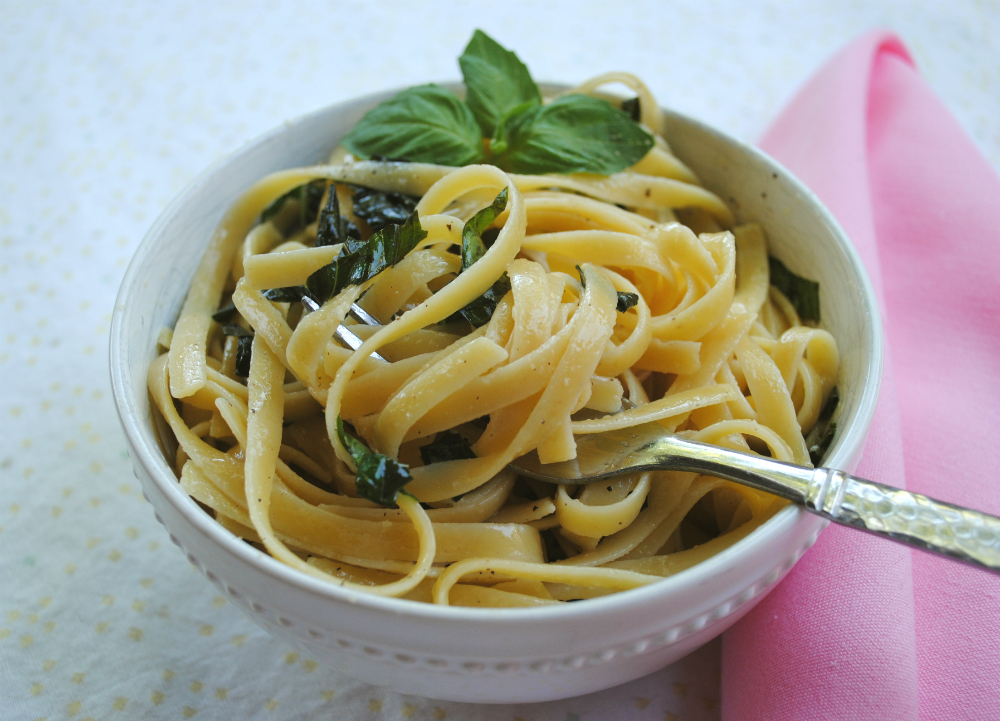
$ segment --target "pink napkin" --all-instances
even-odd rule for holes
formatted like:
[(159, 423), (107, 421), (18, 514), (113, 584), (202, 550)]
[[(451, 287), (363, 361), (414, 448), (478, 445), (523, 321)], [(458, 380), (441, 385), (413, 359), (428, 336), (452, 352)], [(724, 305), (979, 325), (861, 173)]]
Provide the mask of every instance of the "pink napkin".
[[(918, 73), (904, 46), (895, 36), (879, 31), (863, 35), (838, 54), (801, 90), (763, 138), (761, 146), (812, 188), (837, 217), (861, 255), (879, 298), (887, 344), (883, 385), (872, 429), (857, 475), (1000, 515), (1000, 357), (1000, 179)], [(1000, 719), (1000, 577), (840, 527), (830, 527), (775, 591), (723, 637), (723, 720), (793, 720)]]

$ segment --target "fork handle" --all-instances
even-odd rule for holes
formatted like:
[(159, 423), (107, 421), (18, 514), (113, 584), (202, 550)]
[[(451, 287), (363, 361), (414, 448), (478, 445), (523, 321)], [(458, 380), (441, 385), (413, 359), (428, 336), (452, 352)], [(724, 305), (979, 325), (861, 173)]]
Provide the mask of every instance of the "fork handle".
[(834, 469), (816, 468), (804, 505), (810, 511), (840, 524), (850, 526), (921, 549), (1000, 573), (1000, 518), (937, 500), (915, 493), (852, 476)]
[(687, 470), (704, 472), (758, 488), (803, 505), (806, 509), (829, 520), (1000, 574), (1000, 518), (850, 475), (838, 470), (824, 468), (808, 469), (760, 457), (754, 457), (715, 447), (674, 438), (674, 442), (688, 446), (700, 446), (697, 450), (685, 448)]

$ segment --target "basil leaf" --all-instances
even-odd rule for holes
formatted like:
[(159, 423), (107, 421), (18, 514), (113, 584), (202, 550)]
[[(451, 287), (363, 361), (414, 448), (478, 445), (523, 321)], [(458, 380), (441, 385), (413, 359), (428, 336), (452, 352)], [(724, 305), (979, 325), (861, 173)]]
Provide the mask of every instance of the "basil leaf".
[(330, 186), (327, 202), (320, 214), (318, 219), (316, 245), (318, 247), (349, 243), (351, 239), (360, 240), (361, 236), (359, 231), (355, 224), (341, 215), (336, 190), (336, 183)]
[(501, 118), (514, 107), (526, 102), (535, 105), (541, 105), (541, 95), (527, 68), (514, 52), (506, 49), (478, 28), (458, 60), (466, 87), (466, 103), (472, 111), (484, 135), (488, 137), (492, 135)]
[(316, 217), (326, 189), (326, 179), (316, 179), (292, 189), (268, 205), (261, 213), (261, 222), (267, 222), (279, 214), (288, 200), (295, 200), (298, 204), (298, 212), (295, 220), (290, 227), (283, 228), (282, 232), (286, 234), (296, 231), (310, 224)]
[(621, 110), (631, 117), (636, 123), (640, 122), (641, 114), (641, 108), (638, 96), (624, 100), (621, 104)]
[(528, 174), (549, 173), (592, 173), (608, 175), (621, 171), (639, 161), (654, 145), (653, 137), (626, 114), (606, 101), (579, 94), (571, 94), (559, 98), (548, 105), (517, 110), (502, 120), (495, 133), (491, 146), (497, 165), (508, 171)]
[(420, 455), (425, 465), (453, 460), (477, 458), (467, 439), (458, 433), (451, 431), (445, 431), (438, 434), (432, 443), (420, 447)]
[(365, 221), (374, 233), (390, 224), (403, 224), (414, 210), (420, 198), (400, 193), (384, 192), (360, 186), (351, 186), (354, 191), (353, 202), (354, 214)]
[[(506, 208), (508, 200), (508, 189), (504, 188), (489, 206), (477, 212), (466, 224), (463, 230), (462, 261), (462, 271), (466, 270), (481, 258), (487, 251), (481, 235), (492, 225), (496, 218)], [(457, 312), (476, 328), (488, 323), (494, 312), (498, 303), (512, 287), (505, 271), (498, 280), (481, 296)]]
[(509, 278), (505, 271), (501, 276), (483, 295), (475, 299), (457, 313), (475, 327), (479, 327), (489, 322), (498, 304), (511, 289)]
[(227, 324), (222, 327), (223, 335), (230, 336), (235, 336), (239, 338), (247, 337), (252, 338), (254, 334), (252, 332), (245, 329), (241, 326), (234, 324)]
[(451, 166), (459, 166), (481, 162), (485, 157), (479, 126), (470, 108), (450, 91), (432, 84), (407, 89), (368, 112), (341, 142), (355, 155), (366, 158), (376, 155)]
[(361, 284), (401, 260), (428, 234), (421, 226), (415, 210), (402, 225), (389, 225), (373, 235), (365, 242), (356, 244), (353, 252), (340, 255), (330, 263), (311, 274), (307, 280), (307, 289), (320, 306), (348, 286)]
[(363, 442), (346, 433), (342, 419), (338, 415), (337, 424), (338, 438), (351, 455), (356, 467), (356, 489), (361, 496), (384, 506), (396, 506), (397, 495), (404, 486), (412, 480), (407, 466), (385, 455), (371, 451)]
[(793, 273), (779, 260), (769, 255), (770, 284), (773, 285), (785, 295), (795, 308), (802, 320), (820, 321), (819, 283), (801, 277)]
[(636, 306), (638, 303), (639, 298), (638, 294), (627, 292), (619, 292), (617, 294), (617, 312), (624, 313), (629, 309)]
[(246, 378), (249, 376), (251, 364), (253, 338), (252, 334), (239, 336), (237, 346), (234, 374), (241, 377)]
[(839, 403), (839, 392), (836, 386), (831, 390), (827, 400), (820, 412), (818, 419), (818, 423), (823, 423), (829, 421), (836, 409)]
[(508, 189), (504, 188), (496, 197), (491, 204), (477, 212), (464, 226), (462, 237), (462, 272), (481, 258), (488, 251), (482, 239), (483, 233), (492, 226), (496, 219), (506, 208), (508, 200)]
[(308, 289), (304, 286), (291, 286), (289, 287), (275, 288), (263, 291), (263, 296), (268, 300), (275, 302), (283, 302), (288, 303), (301, 302), (302, 297), (309, 294)]
[(837, 424), (831, 422), (819, 442), (809, 447), (810, 459), (815, 467), (820, 466), (836, 434)]
[(224, 306), (218, 309), (212, 316), (214, 320), (221, 323), (230, 319), (234, 314), (236, 310), (235, 304), (231, 301)]
[(814, 466), (819, 466), (827, 452), (835, 436), (837, 424), (829, 422), (833, 415), (839, 402), (839, 392), (835, 386), (831, 391), (819, 415), (817, 422), (806, 438), (806, 444), (808, 448), (811, 460)]

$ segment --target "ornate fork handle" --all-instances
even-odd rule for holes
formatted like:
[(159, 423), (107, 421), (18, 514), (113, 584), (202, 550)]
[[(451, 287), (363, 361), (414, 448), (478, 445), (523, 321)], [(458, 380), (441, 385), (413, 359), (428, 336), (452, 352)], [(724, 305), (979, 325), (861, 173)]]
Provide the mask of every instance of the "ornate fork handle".
[(668, 436), (655, 445), (661, 467), (707, 473), (758, 488), (803, 505), (810, 511), (830, 520), (995, 572), (1000, 572), (1000, 518), (850, 475), (838, 470), (822, 468), (809, 469)]

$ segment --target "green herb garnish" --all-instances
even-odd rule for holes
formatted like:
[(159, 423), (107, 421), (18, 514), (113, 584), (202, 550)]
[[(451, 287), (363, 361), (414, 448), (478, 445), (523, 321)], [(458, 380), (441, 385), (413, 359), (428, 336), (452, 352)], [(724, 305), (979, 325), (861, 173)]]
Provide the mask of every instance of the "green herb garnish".
[(263, 296), (270, 301), (290, 303), (295, 302), (301, 302), (303, 296), (309, 295), (308, 289), (304, 286), (293, 286), (270, 289), (263, 292)]
[(770, 283), (785, 295), (795, 308), (801, 319), (819, 322), (820, 316), (819, 283), (801, 277), (793, 273), (779, 260), (769, 255)]
[(239, 337), (253, 337), (253, 332), (247, 330), (241, 326), (234, 324), (227, 324), (222, 327), (223, 335)]
[(638, 304), (639, 297), (637, 293), (623, 292), (619, 291), (617, 294), (617, 312), (623, 313)]
[(326, 190), (327, 183), (326, 179), (316, 179), (292, 189), (268, 205), (261, 213), (261, 222), (266, 222), (279, 215), (283, 209), (286, 202), (290, 200), (296, 201), (298, 205), (298, 212), (291, 226), (281, 229), (283, 233), (291, 233), (307, 226), (316, 218), (321, 203)]
[(342, 419), (338, 415), (337, 424), (338, 439), (350, 454), (356, 466), (356, 491), (363, 497), (385, 506), (396, 506), (397, 496), (403, 487), (412, 480), (407, 466), (385, 455), (371, 451), (363, 442), (346, 433)]
[(453, 166), (489, 162), (511, 173), (590, 173), (609, 175), (629, 167), (642, 158), (653, 146), (653, 137), (629, 114), (602, 99), (571, 93), (543, 106), (539, 89), (525, 66), (517, 56), (477, 29), (459, 60), (467, 92), (465, 102), (437, 85), (412, 87), (368, 112), (342, 142), (358, 157), (382, 156)]
[(454, 460), (477, 458), (468, 441), (464, 436), (452, 431), (445, 431), (438, 434), (432, 443), (420, 447), (421, 457), (425, 465)]
[(819, 466), (827, 452), (835, 436), (837, 424), (830, 421), (839, 403), (839, 392), (835, 386), (831, 391), (819, 415), (816, 423), (806, 438), (806, 443), (813, 466)]
[(376, 154), (389, 157), (404, 158), (412, 162), (422, 162), (453, 166), (459, 166), (483, 162), (486, 156), (481, 140), (480, 129), (470, 108), (453, 93), (439, 86), (431, 84), (407, 89), (367, 113), (341, 142), (355, 155), (366, 158)]
[(224, 306), (218, 309), (212, 316), (214, 320), (221, 323), (230, 320), (234, 314), (236, 310), (235, 304), (231, 301)]
[(621, 110), (631, 117), (637, 124), (640, 120), (641, 116), (641, 108), (638, 96), (622, 101), (621, 106)]
[[(508, 201), (508, 191), (505, 187), (489, 206), (477, 212), (465, 225), (463, 230), (462, 259), (462, 271), (466, 270), (481, 258), (487, 251), (482, 235), (505, 209)], [(500, 277), (484, 294), (457, 312), (476, 328), (488, 323), (500, 301), (512, 287), (505, 271)]]
[(837, 423), (830, 423), (821, 439), (817, 443), (810, 446), (809, 451), (810, 458), (814, 466), (819, 467), (829, 448), (836, 434)]
[(462, 271), (468, 269), (486, 253), (487, 249), (482, 239), (483, 233), (492, 226), (496, 219), (506, 208), (508, 200), (508, 189), (504, 188), (496, 197), (490, 205), (477, 212), (464, 226), (462, 237)]
[(317, 225), (316, 247), (340, 244), (349, 244), (353, 240), (360, 240), (361, 236), (359, 231), (355, 224), (341, 215), (336, 190), (336, 183), (330, 186), (327, 203), (320, 213)]
[(222, 331), (225, 336), (234, 336), (238, 338), (234, 371), (235, 375), (245, 378), (249, 377), (252, 352), (252, 343), (254, 334), (241, 326), (234, 324), (223, 325)]
[(837, 387), (832, 388), (824, 405), (820, 412), (818, 419), (818, 423), (823, 423), (830, 420), (839, 403), (839, 392)]
[(458, 60), (466, 86), (466, 103), (472, 111), (485, 137), (491, 137), (501, 119), (514, 108), (526, 103), (530, 105), (542, 105), (541, 93), (526, 67), (514, 52), (506, 49), (480, 30), (476, 30), (471, 40)]
[(360, 284), (370, 279), (385, 269), (399, 262), (428, 234), (421, 226), (415, 210), (402, 225), (389, 225), (371, 236), (367, 241), (355, 244), (353, 252), (345, 253), (343, 248), (341, 254), (330, 263), (311, 274), (307, 280), (307, 287), (311, 296), (321, 305), (347, 287)]
[(390, 224), (402, 224), (416, 208), (419, 198), (401, 193), (385, 192), (359, 186), (351, 186), (354, 191), (353, 202), (354, 214), (365, 221), (374, 233)]
[(500, 167), (521, 173), (593, 173), (609, 175), (627, 168), (646, 155), (654, 143), (652, 136), (626, 114), (605, 100), (580, 94), (571, 94), (556, 99), (548, 105), (517, 109), (501, 121), (491, 143), (494, 162)]

